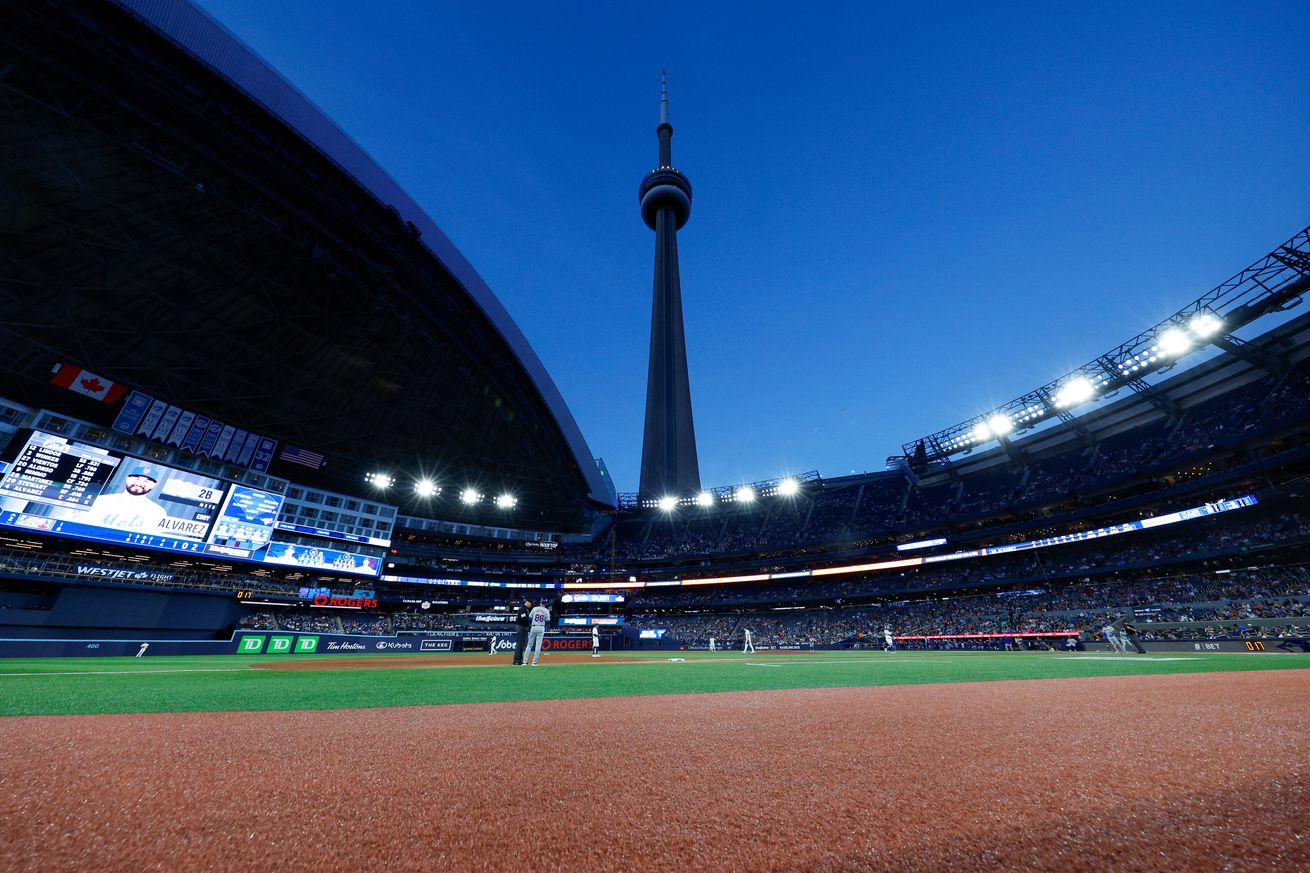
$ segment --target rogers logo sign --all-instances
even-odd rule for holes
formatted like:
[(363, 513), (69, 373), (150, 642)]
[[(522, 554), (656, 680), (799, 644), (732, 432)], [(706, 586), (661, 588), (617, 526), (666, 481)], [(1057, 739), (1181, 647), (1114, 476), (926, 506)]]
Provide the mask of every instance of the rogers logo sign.
[(328, 596), (320, 594), (313, 598), (312, 605), (319, 606), (351, 607), (358, 608), (377, 608), (379, 602), (375, 599), (367, 599), (344, 597)]
[(547, 637), (543, 642), (543, 650), (590, 650), (591, 646), (591, 641), (589, 637), (563, 638), (560, 637), (552, 638)]

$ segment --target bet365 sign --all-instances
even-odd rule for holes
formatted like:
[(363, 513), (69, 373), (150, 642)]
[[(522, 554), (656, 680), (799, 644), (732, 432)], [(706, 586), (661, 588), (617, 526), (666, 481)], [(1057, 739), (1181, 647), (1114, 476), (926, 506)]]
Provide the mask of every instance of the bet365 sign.
[(241, 636), (235, 653), (242, 654), (305, 654), (317, 652), (319, 636), (268, 635), (247, 635)]

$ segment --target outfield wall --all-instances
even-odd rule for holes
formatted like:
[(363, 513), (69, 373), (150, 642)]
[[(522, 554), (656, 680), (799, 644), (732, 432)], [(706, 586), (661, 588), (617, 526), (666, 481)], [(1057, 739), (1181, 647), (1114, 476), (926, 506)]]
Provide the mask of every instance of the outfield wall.
[[(123, 656), (196, 655), (284, 654), (291, 655), (329, 654), (485, 652), (490, 641), (495, 653), (513, 653), (515, 632), (431, 632), (423, 634), (391, 636), (368, 636), (287, 631), (239, 631), (229, 640), (173, 640), (152, 638), (88, 640), (82, 639), (0, 639), (0, 657), (72, 657)], [(591, 635), (547, 634), (542, 651), (591, 652)]]

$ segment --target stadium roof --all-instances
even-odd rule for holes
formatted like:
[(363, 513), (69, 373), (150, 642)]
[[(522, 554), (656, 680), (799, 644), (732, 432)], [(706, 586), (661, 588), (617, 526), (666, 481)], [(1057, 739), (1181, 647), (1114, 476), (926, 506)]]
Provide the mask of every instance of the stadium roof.
[(361, 148), (248, 48), (196, 7), (184, 2), (1, 1), (7, 26), (0, 34), (0, 235), (1, 377), (17, 399), (43, 401), (51, 365), (67, 361), (176, 404), (328, 456), (322, 471), (281, 471), (305, 483), (364, 493), (364, 474), (381, 469), (398, 480), (388, 498), (412, 514), (451, 517), (483, 510), (428, 508), (406, 484), (429, 475), (450, 495), (470, 486), (487, 494), (512, 493), (519, 499), (510, 526), (574, 526), (588, 500), (606, 501), (605, 487), (574, 419), (540, 361), (493, 293), (432, 220)]

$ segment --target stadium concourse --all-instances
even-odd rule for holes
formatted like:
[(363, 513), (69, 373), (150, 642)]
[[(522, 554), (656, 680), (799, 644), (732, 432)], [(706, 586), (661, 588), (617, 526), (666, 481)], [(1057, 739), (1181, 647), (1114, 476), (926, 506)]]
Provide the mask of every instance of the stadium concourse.
[[(7, 869), (137, 869), (154, 866), (380, 867), (412, 860), (410, 834), (441, 808), (439, 865), (484, 867), (532, 810), (505, 787), (562, 792), (560, 813), (525, 834), (560, 848), (575, 822), (597, 843), (565, 847), (553, 860), (597, 870), (663, 865), (755, 869), (982, 866), (1114, 867), (1116, 857), (1181, 869), (1227, 857), (1235, 868), (1310, 866), (1304, 816), (1310, 592), (1310, 315), (1293, 311), (1310, 285), (1310, 227), (1115, 349), (971, 420), (905, 442), (878, 473), (828, 478), (816, 473), (664, 494), (616, 494), (543, 365), (491, 290), (427, 214), (332, 121), (197, 6), (144, 0), (0, 0), (0, 242), (0, 708), (2, 864)], [(507, 670), (521, 611), (544, 601), (551, 611), (542, 670)], [(337, 824), (362, 819), (369, 841), (345, 841)], [(308, 785), (321, 808), (288, 824)], [(292, 830), (251, 831), (247, 809)], [(885, 840), (856, 838), (869, 809)], [(1150, 653), (1105, 657), (1126, 636)], [(629, 789), (624, 804), (598, 802), (599, 787)], [(1191, 789), (1230, 781), (1235, 797)], [(755, 807), (732, 803), (753, 779)], [(946, 762), (970, 761), (967, 785)], [(777, 841), (743, 839), (767, 824)], [(1042, 854), (1063, 840), (1078, 854)], [(188, 832), (181, 808), (205, 826)]]

